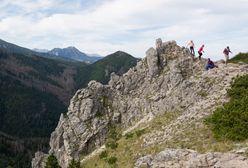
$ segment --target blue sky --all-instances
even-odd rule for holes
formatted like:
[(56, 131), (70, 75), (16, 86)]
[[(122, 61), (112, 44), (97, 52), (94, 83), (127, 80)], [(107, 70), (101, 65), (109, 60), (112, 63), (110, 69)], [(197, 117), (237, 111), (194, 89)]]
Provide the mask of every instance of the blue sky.
[(120, 50), (127, 52), (137, 57), (144, 57), (147, 49), (152, 46), (155, 46), (155, 40), (160, 37), (163, 41), (174, 40), (181, 46), (185, 46), (191, 38), (195, 43), (197, 49), (203, 44), (205, 44), (205, 53), (203, 56), (217, 60), (223, 58), (222, 52), (225, 47), (229, 45), (234, 55), (240, 52), (248, 52), (248, 0), (203, 0), (199, 1), (193, 0), (135, 0), (35, 0), (1, 0), (0, 7), (0, 38), (9, 42), (29, 48), (51, 49), (57, 47), (63, 48), (69, 46), (74, 46), (87, 53), (97, 53), (102, 55), (106, 55), (114, 52)]

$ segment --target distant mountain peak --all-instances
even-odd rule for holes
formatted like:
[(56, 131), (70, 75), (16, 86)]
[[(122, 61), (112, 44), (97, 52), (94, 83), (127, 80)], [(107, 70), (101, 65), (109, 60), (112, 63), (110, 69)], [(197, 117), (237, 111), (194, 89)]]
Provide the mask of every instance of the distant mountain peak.
[(74, 60), (81, 61), (89, 63), (92, 63), (102, 58), (103, 57), (93, 57), (89, 56), (83, 52), (80, 51), (80, 50), (73, 46), (69, 46), (65, 48), (55, 48), (48, 52), (50, 53), (48, 54), (55, 55), (58, 57), (69, 58)]
[(49, 50), (48, 49), (44, 49), (34, 48), (35, 49), (31, 49), (36, 52), (45, 53), (49, 52)]
[[(123, 51), (119, 50), (114, 53), (119, 54), (125, 54), (126, 56), (127, 53)], [(128, 53), (128, 55), (129, 55), (129, 54)]]
[(0, 49), (11, 53), (17, 53), (19, 54), (31, 56), (34, 55), (40, 56), (48, 58), (57, 59), (67, 60), (74, 61), (80, 61), (88, 63), (92, 63), (103, 58), (104, 57), (98, 56), (93, 56), (95, 57), (89, 56), (75, 47), (73, 46), (69, 46), (65, 48), (55, 48), (51, 50), (34, 48), (32, 50), (27, 48), (21, 47), (17, 45), (7, 42), (1, 39), (0, 40)]
[(72, 46), (69, 46), (63, 49), (69, 49), (78, 50), (76, 47)]

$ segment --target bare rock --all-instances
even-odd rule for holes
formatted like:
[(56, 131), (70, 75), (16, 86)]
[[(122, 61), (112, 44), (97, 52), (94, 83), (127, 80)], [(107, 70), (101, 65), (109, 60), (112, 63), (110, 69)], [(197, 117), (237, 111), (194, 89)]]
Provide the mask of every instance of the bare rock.
[(242, 156), (236, 154), (228, 153), (216, 153), (218, 152), (212, 153), (200, 154), (195, 151), (191, 150), (183, 149), (167, 149), (154, 156), (148, 155), (138, 159), (134, 167), (137, 168), (141, 168), (142, 165), (149, 165), (149, 168), (155, 168), (159, 167), (168, 168), (197, 168), (201, 167), (208, 168), (244, 168), (248, 167), (248, 159)]
[(151, 49), (148, 49), (146, 53), (147, 63), (149, 71), (149, 75), (153, 77), (153, 76), (158, 74), (158, 56), (157, 51), (153, 48), (149, 48)]

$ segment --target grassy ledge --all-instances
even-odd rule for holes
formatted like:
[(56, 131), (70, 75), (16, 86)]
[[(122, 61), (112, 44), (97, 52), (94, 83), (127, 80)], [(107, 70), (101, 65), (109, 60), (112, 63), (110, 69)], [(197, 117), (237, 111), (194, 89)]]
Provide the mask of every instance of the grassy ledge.
[[(142, 156), (148, 153), (153, 153), (154, 155), (157, 151), (158, 153), (157, 149), (145, 148), (142, 146), (143, 142), (143, 136), (161, 128), (161, 126), (167, 125), (177, 118), (179, 114), (177, 113), (167, 113), (162, 116), (154, 118), (150, 123), (142, 124), (137, 128), (131, 132), (126, 134), (125, 136), (118, 136), (122, 134), (112, 132), (110, 136), (107, 140), (106, 146), (107, 146), (106, 150), (83, 163), (80, 167), (87, 168), (91, 168), (95, 167), (100, 168), (108, 168), (116, 167), (121, 168), (132, 167), (137, 159)], [(115, 137), (116, 134), (116, 139)]]

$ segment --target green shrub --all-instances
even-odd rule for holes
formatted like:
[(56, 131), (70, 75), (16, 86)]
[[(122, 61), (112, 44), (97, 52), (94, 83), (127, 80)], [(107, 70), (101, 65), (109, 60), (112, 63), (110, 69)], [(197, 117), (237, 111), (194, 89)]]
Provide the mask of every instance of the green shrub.
[(139, 137), (145, 133), (145, 129), (143, 129), (135, 131), (135, 133), (137, 136), (138, 137)]
[(229, 62), (233, 63), (237, 63), (241, 62), (248, 63), (248, 53), (240, 53), (236, 55), (236, 56), (229, 60)]
[(111, 165), (116, 163), (117, 162), (117, 158), (113, 156), (108, 159), (108, 163), (111, 164)]
[(110, 126), (108, 134), (108, 138), (111, 139), (115, 140), (116, 141), (120, 139), (121, 138), (121, 134), (116, 130), (118, 129), (113, 126)]
[(215, 138), (220, 139), (227, 139), (237, 141), (241, 141), (247, 139), (248, 139), (248, 81), (248, 75), (244, 75), (246, 76), (238, 77), (232, 84), (232, 86), (230, 90), (228, 90), (228, 95), (230, 96), (230, 100), (228, 103), (224, 104), (224, 107), (220, 108), (219, 108), (207, 119), (206, 120), (207, 126), (208, 124), (214, 134)]
[(97, 111), (95, 116), (98, 118), (100, 118), (105, 115), (100, 111)]
[(115, 149), (118, 147), (118, 143), (114, 140), (110, 140), (112, 139), (108, 140), (106, 143), (106, 147), (108, 148)]
[(69, 165), (68, 168), (80, 168), (80, 162), (79, 161), (75, 161), (74, 158)]
[(132, 138), (134, 134), (132, 133), (127, 133), (125, 136), (126, 139), (128, 139)]
[(45, 168), (61, 168), (58, 163), (57, 159), (53, 154), (49, 156), (46, 163)]
[(108, 157), (108, 152), (106, 151), (104, 151), (100, 153), (99, 157), (100, 159), (104, 159)]

